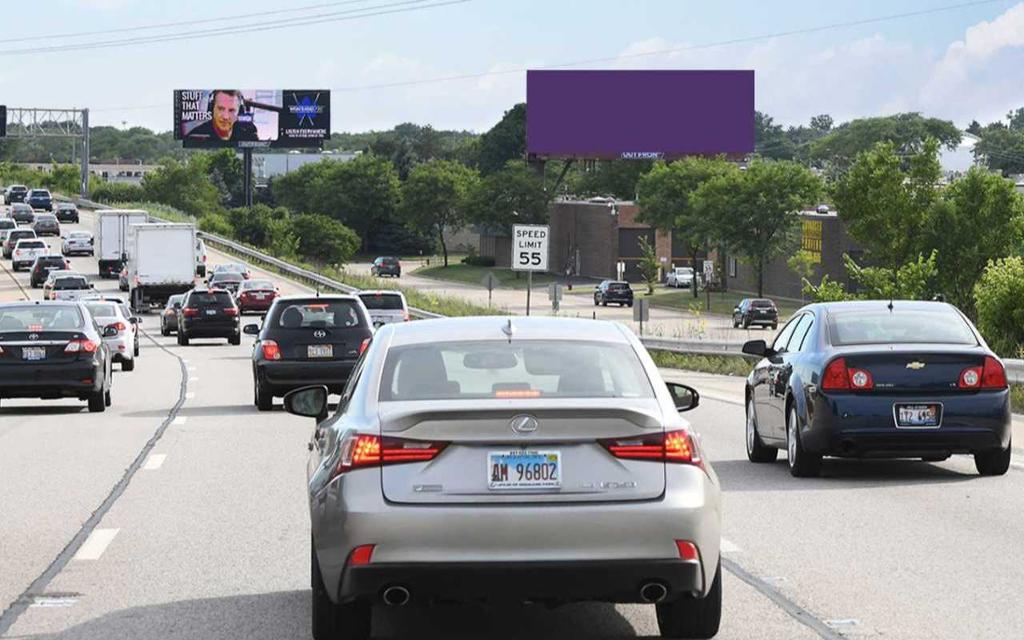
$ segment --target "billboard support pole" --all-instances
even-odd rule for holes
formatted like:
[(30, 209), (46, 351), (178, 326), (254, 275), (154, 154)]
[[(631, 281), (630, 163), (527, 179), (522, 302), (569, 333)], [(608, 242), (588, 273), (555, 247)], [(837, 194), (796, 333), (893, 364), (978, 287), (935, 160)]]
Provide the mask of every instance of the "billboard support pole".
[(87, 199), (89, 194), (89, 187), (90, 177), (89, 170), (90, 148), (89, 121), (89, 109), (82, 109), (81, 115), (82, 121), (83, 143), (81, 162), (81, 177), (80, 194), (83, 199)]
[(243, 160), (243, 186), (244, 192), (243, 205), (250, 208), (253, 204), (252, 165), (253, 161), (251, 148), (242, 148)]

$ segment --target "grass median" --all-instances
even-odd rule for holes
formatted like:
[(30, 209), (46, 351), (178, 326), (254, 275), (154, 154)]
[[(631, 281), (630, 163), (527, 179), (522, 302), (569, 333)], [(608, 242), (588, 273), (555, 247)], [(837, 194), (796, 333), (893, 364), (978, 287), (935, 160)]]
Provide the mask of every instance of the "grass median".
[[(414, 272), (416, 276), (451, 282), (460, 283), (478, 287), (482, 287), (485, 276), (490, 272), (497, 279), (499, 288), (514, 289), (525, 289), (527, 285), (527, 277), (525, 273), (502, 268), (477, 266), (458, 263), (454, 264), (450, 263), (449, 266), (433, 266), (421, 267)], [(549, 274), (535, 273), (533, 277), (533, 288), (541, 287), (553, 282), (561, 282), (565, 280)]]
[(685, 354), (661, 350), (649, 350), (650, 355), (658, 367), (730, 376), (737, 376), (746, 377), (753, 368), (754, 361), (742, 356)]

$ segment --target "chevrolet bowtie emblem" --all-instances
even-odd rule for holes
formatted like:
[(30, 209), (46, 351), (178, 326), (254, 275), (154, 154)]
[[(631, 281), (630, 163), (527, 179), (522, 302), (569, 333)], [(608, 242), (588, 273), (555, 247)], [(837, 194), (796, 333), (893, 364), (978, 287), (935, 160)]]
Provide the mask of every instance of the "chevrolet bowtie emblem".
[(923, 362), (917, 361), (912, 361), (907, 364), (906, 369), (919, 370), (925, 367), (927, 365)]

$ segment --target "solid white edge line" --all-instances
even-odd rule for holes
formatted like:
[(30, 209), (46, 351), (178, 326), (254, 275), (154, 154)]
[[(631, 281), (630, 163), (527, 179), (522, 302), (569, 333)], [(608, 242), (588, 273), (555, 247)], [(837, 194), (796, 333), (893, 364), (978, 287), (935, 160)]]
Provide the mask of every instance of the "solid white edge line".
[(97, 529), (93, 530), (73, 558), (75, 560), (98, 560), (102, 555), (118, 533), (119, 529)]
[(160, 468), (167, 457), (166, 454), (150, 454), (142, 468), (146, 470), (156, 470)]

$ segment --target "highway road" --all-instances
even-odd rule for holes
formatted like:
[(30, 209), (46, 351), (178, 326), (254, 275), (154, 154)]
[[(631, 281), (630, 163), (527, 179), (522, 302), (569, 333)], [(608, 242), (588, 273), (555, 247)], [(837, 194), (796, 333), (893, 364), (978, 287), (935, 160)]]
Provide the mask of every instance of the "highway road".
[[(253, 407), (248, 337), (236, 348), (222, 340), (196, 341), (188, 348), (160, 336), (157, 316), (145, 317), (142, 353), (134, 373), (115, 372), (112, 407), (104, 414), (88, 414), (83, 402), (3, 400), (0, 416), (0, 638), (210, 638), (274, 640), (309, 637), (309, 536), (304, 483), (305, 448), (314, 423), (282, 412), (258, 413)], [(751, 465), (744, 455), (742, 387), (736, 379), (666, 371), (673, 380), (686, 381), (704, 392), (702, 406), (689, 414), (724, 488), (725, 607), (720, 638), (798, 639), (803, 638), (1018, 638), (1024, 625), (1024, 607), (1019, 605), (1024, 579), (1024, 554), (1018, 554), (1024, 529), (1024, 464), (1018, 456), (1008, 476), (981, 479), (969, 458), (960, 455), (943, 463), (827, 461), (822, 479), (790, 478), (784, 459), (772, 465)], [(440, 607), (428, 610), (380, 609), (374, 612), (376, 637), (512, 638), (657, 637), (653, 607), (586, 604), (549, 610), (541, 607)], [(27, 288), (27, 274), (0, 273), (0, 300), (18, 299)], [(94, 260), (74, 257), (75, 269), (95, 275)], [(99, 289), (116, 291), (116, 282), (95, 280)], [(281, 282), (284, 293), (302, 292), (301, 286)], [(211, 252), (214, 263), (228, 258)]]

